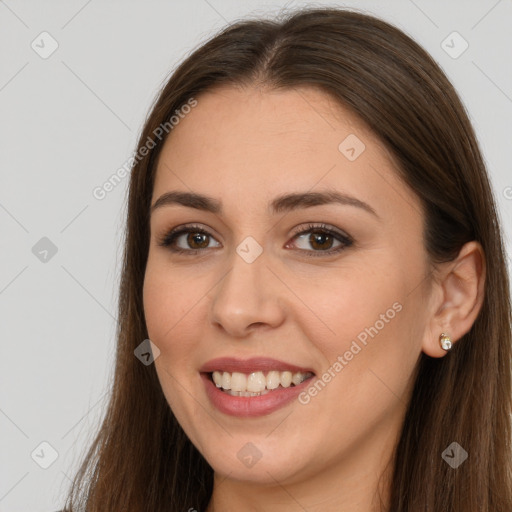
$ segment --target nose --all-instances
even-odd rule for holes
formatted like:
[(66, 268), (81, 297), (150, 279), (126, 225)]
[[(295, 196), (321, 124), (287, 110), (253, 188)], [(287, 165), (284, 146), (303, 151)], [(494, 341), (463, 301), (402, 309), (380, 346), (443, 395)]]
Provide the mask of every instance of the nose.
[(252, 263), (247, 262), (235, 252), (230, 260), (230, 268), (212, 291), (210, 309), (210, 322), (226, 334), (238, 338), (246, 337), (255, 330), (277, 328), (284, 320), (285, 316), (283, 299), (280, 294), (282, 290), (282, 284), (268, 267), (264, 252)]

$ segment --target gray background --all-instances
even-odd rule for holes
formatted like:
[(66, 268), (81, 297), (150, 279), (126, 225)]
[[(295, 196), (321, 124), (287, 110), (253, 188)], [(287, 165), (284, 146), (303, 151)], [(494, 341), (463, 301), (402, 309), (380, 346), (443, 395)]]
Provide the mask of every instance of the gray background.
[[(8, 0), (0, 2), (0, 146), (1, 150), (0, 225), (0, 300), (2, 348), (0, 371), (0, 511), (52, 511), (61, 506), (69, 481), (102, 416), (113, 364), (116, 310), (127, 177), (101, 201), (92, 196), (93, 188), (100, 186), (133, 154), (138, 133), (155, 94), (174, 66), (199, 44), (227, 23), (248, 14), (266, 14), (305, 3), (220, 0), (194, 0), (186, 2), (72, 0), (68, 2)], [(422, 44), (441, 65), (455, 85), (470, 113), (489, 169), (505, 231), (510, 262), (512, 223), (512, 61), (511, 0), (467, 1), (398, 0), (387, 2), (321, 2), (327, 4), (355, 6), (392, 22)], [(440, 44), (455, 30), (470, 44), (458, 58), (451, 57)], [(39, 36), (46, 30), (59, 46), (47, 59), (39, 55), (52, 49), (49, 36)], [(462, 41), (448, 39), (452, 53), (461, 49)], [(47, 237), (58, 251), (53, 255), (48, 245)]]

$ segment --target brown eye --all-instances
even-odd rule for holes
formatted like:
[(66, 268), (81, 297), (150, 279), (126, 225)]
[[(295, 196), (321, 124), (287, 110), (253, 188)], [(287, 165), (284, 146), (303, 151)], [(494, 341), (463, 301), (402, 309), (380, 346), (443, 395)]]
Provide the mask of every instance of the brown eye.
[(309, 237), (308, 243), (310, 243), (313, 248), (323, 250), (327, 250), (331, 248), (333, 244), (334, 238), (330, 234), (323, 232), (319, 231), (317, 232), (312, 232)]
[(218, 241), (216, 246), (211, 246), (210, 243), (215, 240), (211, 234), (199, 227), (190, 226), (190, 227), (176, 228), (164, 236), (158, 243), (158, 245), (169, 248), (169, 250), (179, 253), (193, 253), (213, 247), (219, 247)]
[(349, 236), (328, 227), (325, 224), (319, 225), (310, 224), (304, 227), (308, 228), (299, 232), (293, 237), (294, 242), (293, 245), (298, 246), (300, 251), (309, 256), (323, 256), (335, 254), (349, 247), (353, 244), (353, 240)]
[(189, 232), (187, 238), (187, 242), (190, 248), (195, 249), (200, 249), (208, 247), (209, 243), (208, 238), (209, 240), (209, 235), (203, 233), (199, 233)]

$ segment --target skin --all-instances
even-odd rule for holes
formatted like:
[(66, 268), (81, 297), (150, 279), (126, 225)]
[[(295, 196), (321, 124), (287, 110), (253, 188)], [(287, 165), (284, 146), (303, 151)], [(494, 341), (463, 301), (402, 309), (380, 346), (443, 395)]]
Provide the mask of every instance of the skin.
[[(481, 247), (475, 241), (465, 245), (456, 260), (432, 270), (423, 244), (423, 213), (418, 197), (398, 178), (394, 162), (381, 143), (355, 116), (320, 91), (308, 87), (277, 91), (262, 87), (223, 86), (198, 96), (198, 105), (172, 130), (158, 161), (152, 204), (164, 193), (173, 190), (205, 194), (222, 201), (223, 212), (216, 214), (180, 205), (168, 205), (155, 210), (150, 220), (151, 240), (144, 285), (144, 308), (149, 337), (162, 353), (154, 362), (165, 397), (187, 435), (214, 469), (214, 491), (207, 511), (324, 511), (366, 512), (377, 510), (379, 490), (385, 505), (389, 490), (389, 465), (410, 395), (416, 364), (422, 351), (432, 357), (445, 357), (438, 335), (447, 331), (455, 343), (473, 324), (483, 299), (484, 265)], [(219, 412), (208, 400), (198, 369), (210, 359), (223, 356), (239, 357), (268, 356), (312, 369), (320, 377), (367, 327), (373, 326), (397, 302), (402, 308), (380, 329), (325, 387), (304, 406), (296, 400), (269, 415), (253, 418), (236, 418)], [(272, 215), (267, 208), (269, 201), (284, 193), (329, 190), (347, 193), (369, 204), (378, 216), (351, 205), (330, 204), (308, 207)], [(197, 254), (177, 254), (157, 243), (170, 229), (186, 223), (196, 223), (212, 235), (206, 238), (208, 248)], [(355, 243), (336, 254), (327, 255), (305, 236), (296, 237), (310, 222), (327, 224), (351, 236)], [(350, 134), (355, 134), (367, 146), (357, 159), (350, 162), (337, 147)], [(253, 263), (247, 263), (235, 250), (248, 235), (254, 238), (264, 251)], [(248, 441), (257, 447), (262, 457), (249, 469), (236, 456)], [(177, 243), (186, 250), (196, 248), (184, 234)], [(341, 245), (335, 238), (328, 238), (327, 250)]]

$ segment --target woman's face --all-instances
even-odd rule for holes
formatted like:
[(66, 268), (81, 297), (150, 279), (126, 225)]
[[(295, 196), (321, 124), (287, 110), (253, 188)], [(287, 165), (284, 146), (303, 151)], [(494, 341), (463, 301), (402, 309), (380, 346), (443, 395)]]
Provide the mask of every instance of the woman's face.
[[(170, 192), (183, 194), (159, 203), (150, 216), (151, 240), (144, 285), (144, 307), (149, 337), (161, 352), (154, 362), (165, 397), (187, 435), (218, 474), (236, 480), (283, 485), (314, 481), (315, 477), (355, 478), (375, 473), (387, 459), (400, 429), (428, 321), (425, 306), (429, 291), (428, 267), (422, 236), (422, 214), (419, 200), (399, 179), (390, 157), (376, 138), (351, 114), (315, 88), (280, 91), (225, 86), (197, 97), (198, 105), (175, 126), (158, 160), (152, 203)], [(179, 231), (167, 247), (158, 244), (172, 230)], [(264, 391), (256, 396), (231, 396), (247, 389)], [(214, 369), (218, 385), (211, 382)], [(190, 195), (208, 196), (208, 201)]]

